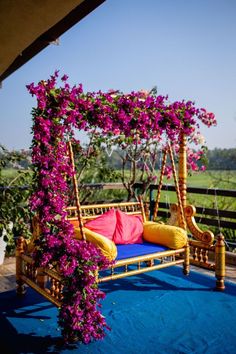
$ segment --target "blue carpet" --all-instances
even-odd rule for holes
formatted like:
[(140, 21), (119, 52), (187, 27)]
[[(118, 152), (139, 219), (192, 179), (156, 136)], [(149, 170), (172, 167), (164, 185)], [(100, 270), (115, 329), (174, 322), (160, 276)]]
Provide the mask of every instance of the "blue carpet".
[(166, 353), (170, 354), (183, 353), (196, 353), (221, 354), (234, 353), (236, 344), (236, 285), (228, 282), (225, 292), (217, 292), (213, 290), (215, 283), (214, 278), (193, 272), (187, 277), (183, 277), (181, 267), (173, 267), (163, 270), (156, 271), (103, 284), (102, 289), (108, 294), (103, 302), (103, 313), (112, 329), (102, 341), (94, 342), (86, 346), (81, 344), (72, 345), (68, 348), (62, 347), (60, 340), (60, 332), (57, 327), (57, 309), (32, 290), (28, 289), (26, 296), (20, 299), (16, 297), (14, 291), (0, 294), (0, 354), (31, 353), (78, 353), (127, 354)]

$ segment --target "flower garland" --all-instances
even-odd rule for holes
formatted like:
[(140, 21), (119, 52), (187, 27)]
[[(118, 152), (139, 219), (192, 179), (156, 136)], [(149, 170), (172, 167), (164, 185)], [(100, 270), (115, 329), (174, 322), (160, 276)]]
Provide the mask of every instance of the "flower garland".
[[(73, 238), (73, 227), (66, 219), (65, 209), (68, 204), (69, 187), (67, 181), (73, 174), (67, 151), (67, 139), (74, 139), (74, 129), (90, 131), (98, 127), (103, 136), (115, 136), (119, 142), (125, 146), (133, 142), (137, 143), (141, 139), (153, 138), (164, 142), (163, 135), (167, 137), (177, 149), (180, 134), (184, 133), (190, 141), (198, 143), (199, 133), (197, 119), (208, 126), (217, 124), (213, 113), (207, 113), (205, 109), (197, 109), (192, 102), (176, 102), (169, 104), (166, 97), (162, 96), (155, 97), (143, 91), (131, 93), (127, 95), (118, 92), (111, 91), (107, 93), (84, 93), (81, 85), (71, 87), (67, 82), (67, 75), (62, 76), (63, 87), (57, 88), (58, 71), (46, 81), (42, 81), (37, 85), (31, 84), (27, 86), (30, 93), (37, 98), (37, 108), (33, 108), (33, 131), (32, 158), (35, 170), (35, 191), (31, 199), (31, 209), (38, 214), (41, 230), (41, 235), (38, 241), (38, 247), (34, 256), (36, 265), (53, 267), (56, 263), (63, 278), (63, 302), (59, 314), (59, 322), (64, 338), (68, 341), (75, 337), (88, 344), (92, 339), (99, 339), (103, 337), (107, 326), (103, 317), (97, 308), (104, 295), (98, 288), (95, 275), (98, 268), (105, 268), (109, 266), (109, 262), (98, 250), (95, 246), (84, 241), (78, 241)], [(195, 162), (201, 154), (189, 154), (189, 164), (196, 168)]]
[(32, 155), (33, 162), (35, 169), (35, 192), (32, 196), (31, 201), (32, 210), (38, 213), (41, 230), (41, 235), (35, 255), (35, 261), (38, 266), (46, 266), (53, 267), (56, 262), (63, 279), (63, 303), (59, 313), (59, 324), (62, 329), (62, 333), (66, 341), (76, 338), (88, 344), (93, 338), (98, 339), (104, 337), (104, 329), (108, 328), (102, 315), (97, 309), (98, 303), (104, 296), (96, 284), (96, 272), (98, 268), (108, 267), (109, 263), (93, 244), (89, 244), (84, 241), (77, 242), (74, 238), (73, 226), (66, 220), (65, 208), (68, 203), (69, 188), (65, 176), (72, 176), (73, 172), (70, 165), (65, 138), (65, 135), (72, 135), (69, 119), (71, 115), (65, 116), (65, 107), (67, 107), (67, 96), (56, 96), (52, 87), (54, 76), (49, 82), (42, 82), (35, 88), (29, 88), (31, 93), (37, 96), (38, 108), (33, 110), (34, 124), (33, 129), (34, 133)]

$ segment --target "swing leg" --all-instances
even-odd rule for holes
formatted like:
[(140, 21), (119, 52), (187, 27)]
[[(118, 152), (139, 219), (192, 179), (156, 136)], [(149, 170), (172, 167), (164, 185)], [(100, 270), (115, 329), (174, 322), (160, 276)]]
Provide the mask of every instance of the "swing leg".
[(190, 248), (188, 242), (187, 245), (184, 247), (186, 248), (184, 256), (183, 272), (184, 275), (188, 275), (190, 271)]
[(25, 287), (24, 282), (21, 278), (21, 276), (23, 273), (23, 262), (21, 258), (22, 253), (23, 255), (24, 249), (24, 245), (25, 241), (23, 237), (19, 237), (17, 241), (16, 254), (16, 291), (17, 295), (21, 295), (20, 296), (25, 294)]
[(217, 241), (215, 247), (215, 275), (217, 280), (216, 281), (216, 290), (221, 291), (223, 291), (225, 288), (224, 280), (225, 276), (225, 249), (224, 236), (221, 234), (220, 233), (217, 237)]

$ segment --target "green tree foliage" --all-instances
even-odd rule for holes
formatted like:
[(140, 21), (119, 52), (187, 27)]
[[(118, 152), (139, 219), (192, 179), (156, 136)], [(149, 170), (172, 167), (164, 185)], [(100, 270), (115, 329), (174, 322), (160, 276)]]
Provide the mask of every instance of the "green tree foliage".
[[(29, 168), (27, 169), (22, 169), (20, 162), (24, 161), (29, 163), (28, 155), (23, 152), (11, 152), (1, 145), (0, 146), (0, 223), (0, 238), (5, 228), (6, 232), (4, 238), (7, 243), (7, 252), (11, 252), (14, 247), (14, 241), (17, 236), (23, 235), (27, 237), (29, 235), (30, 227), (30, 213), (28, 205), (29, 196), (31, 192), (31, 178), (32, 174)], [(10, 176), (5, 175), (4, 171), (6, 167), (15, 168), (15, 173)]]
[(236, 170), (236, 148), (228, 149), (222, 149), (216, 148), (212, 150), (208, 150), (207, 155), (209, 161), (208, 168), (210, 170)]

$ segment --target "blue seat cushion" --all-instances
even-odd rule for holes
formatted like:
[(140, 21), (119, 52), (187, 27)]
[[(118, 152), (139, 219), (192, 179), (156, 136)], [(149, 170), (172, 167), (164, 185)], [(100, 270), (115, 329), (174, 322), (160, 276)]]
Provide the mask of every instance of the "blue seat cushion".
[(120, 260), (133, 257), (146, 255), (167, 250), (168, 250), (168, 247), (152, 243), (146, 242), (141, 243), (143, 244), (135, 244), (117, 245), (117, 255), (116, 260)]

